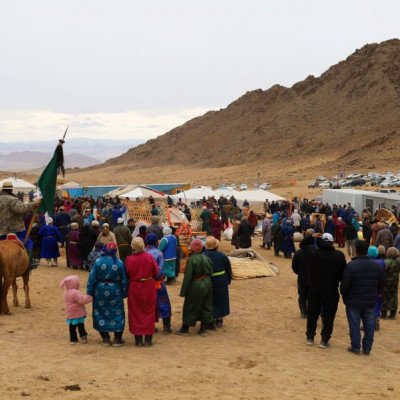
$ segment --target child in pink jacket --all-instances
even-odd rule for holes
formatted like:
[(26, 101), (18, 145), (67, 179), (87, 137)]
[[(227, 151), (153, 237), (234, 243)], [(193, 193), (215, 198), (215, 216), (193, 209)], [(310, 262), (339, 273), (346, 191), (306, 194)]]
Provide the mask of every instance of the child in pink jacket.
[(91, 296), (82, 294), (79, 289), (80, 284), (79, 277), (75, 275), (64, 277), (60, 284), (60, 288), (65, 288), (64, 300), (65, 306), (65, 311), (67, 319), (67, 324), (69, 325), (70, 341), (71, 346), (79, 342), (76, 330), (78, 329), (79, 335), (82, 343), (87, 343), (87, 333), (85, 329), (84, 323), (86, 316), (86, 311), (84, 305), (89, 303), (93, 300)]

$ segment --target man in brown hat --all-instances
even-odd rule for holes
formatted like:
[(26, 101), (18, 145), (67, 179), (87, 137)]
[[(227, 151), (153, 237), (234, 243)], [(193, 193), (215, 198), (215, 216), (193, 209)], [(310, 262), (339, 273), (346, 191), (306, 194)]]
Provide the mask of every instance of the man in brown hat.
[(13, 185), (11, 181), (7, 181), (3, 183), (2, 189), (0, 192), (0, 241), (6, 238), (8, 233), (15, 233), (22, 242), (25, 236), (25, 226), (23, 217), (37, 208), (39, 204), (38, 202), (24, 203), (17, 198), (13, 193)]

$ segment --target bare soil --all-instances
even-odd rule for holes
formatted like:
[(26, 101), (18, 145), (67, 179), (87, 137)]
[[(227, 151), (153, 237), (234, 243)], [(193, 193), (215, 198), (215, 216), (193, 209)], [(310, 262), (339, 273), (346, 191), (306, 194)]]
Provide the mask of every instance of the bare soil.
[[(64, 317), (62, 292), (58, 287), (59, 281), (67, 275), (76, 272), (66, 268), (63, 258), (58, 268), (41, 267), (32, 273), (30, 286), (33, 309), (27, 310), (22, 307), (13, 308), (14, 316), (0, 316), (0, 398), (8, 400), (21, 398), (23, 390), (32, 399), (214, 399), (361, 399), (398, 399), (400, 388), (399, 380), (400, 366), (399, 320), (382, 322), (382, 329), (377, 334), (371, 356), (356, 356), (345, 351), (349, 343), (348, 330), (343, 305), (340, 305), (330, 348), (325, 350), (305, 345), (305, 321), (300, 319), (297, 304), (296, 278), (290, 267), (290, 261), (274, 257), (271, 251), (259, 250), (265, 257), (279, 266), (281, 272), (277, 277), (232, 282), (230, 289), (232, 314), (225, 320), (224, 328), (200, 338), (196, 333), (198, 328), (192, 328), (189, 337), (156, 335), (154, 348), (135, 348), (129, 331), (125, 331), (126, 346), (122, 348), (103, 348), (98, 333), (92, 328), (91, 305), (87, 306), (88, 316), (86, 325), (90, 334), (88, 344), (69, 345), (68, 331)], [(168, 289), (173, 306), (173, 328), (180, 327), (182, 300), (178, 295), (181, 279), (179, 283)], [(86, 284), (87, 272), (78, 272), (83, 288)], [(230, 249), (231, 245), (224, 241), (221, 248)], [(254, 246), (258, 251), (259, 239), (255, 239)], [(18, 297), (23, 304), (23, 294), (21, 289)]]

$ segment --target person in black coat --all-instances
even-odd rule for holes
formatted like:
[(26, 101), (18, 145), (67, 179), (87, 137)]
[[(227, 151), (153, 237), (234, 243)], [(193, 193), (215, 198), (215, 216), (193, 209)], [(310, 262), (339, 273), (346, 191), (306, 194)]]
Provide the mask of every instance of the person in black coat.
[(292, 269), (294, 273), (298, 276), (297, 280), (298, 292), (298, 303), (301, 315), (301, 318), (307, 318), (308, 309), (309, 303), (309, 280), (310, 258), (307, 253), (304, 249), (308, 246), (314, 243), (315, 239), (312, 236), (314, 233), (313, 229), (308, 229), (306, 232), (306, 236), (300, 243), (300, 249), (295, 252), (292, 261)]
[(375, 317), (375, 308), (378, 296), (382, 292), (384, 283), (384, 270), (378, 263), (367, 256), (368, 246), (366, 241), (357, 240), (355, 243), (356, 253), (356, 257), (349, 263), (344, 271), (340, 289), (346, 307), (346, 311), (350, 332), (351, 344), (347, 351), (354, 353), (359, 354), (361, 350), (361, 345), (360, 322), (362, 319), (364, 328), (364, 336), (362, 342), (362, 349), (364, 354), (369, 355), (372, 347), (374, 337)]
[(78, 244), (77, 244), (80, 257), (82, 258), (83, 262), (84, 269), (88, 270), (88, 259), (87, 261), (88, 256), (93, 249), (95, 244), (97, 240), (97, 236), (94, 230), (90, 226), (89, 222), (85, 221), (84, 225), (81, 229), (79, 235)]
[(344, 230), (346, 242), (346, 247), (349, 257), (354, 257), (356, 256), (355, 249), (355, 242), (358, 238), (358, 234), (357, 231), (351, 221), (352, 220), (349, 220), (346, 225)]
[(251, 227), (247, 219), (247, 217), (243, 216), (241, 222), (240, 222), (237, 235), (238, 237), (239, 248), (245, 248), (243, 249), (251, 248), (252, 243), (251, 240)]
[(342, 277), (343, 271), (346, 267), (346, 260), (344, 255), (341, 251), (334, 249), (334, 240), (331, 234), (326, 233), (322, 235), (319, 234), (314, 243), (305, 247), (305, 251), (310, 259), (309, 270), (309, 306), (307, 318), (307, 345), (313, 345), (316, 332), (317, 321), (320, 315), (322, 320), (321, 341), (319, 347), (324, 349), (329, 346), (329, 341), (331, 337), (339, 300), (339, 284)]
[(364, 240), (366, 241), (368, 246), (370, 246), (370, 243), (372, 235), (372, 230), (369, 218), (364, 218), (364, 220), (362, 226), (362, 231)]

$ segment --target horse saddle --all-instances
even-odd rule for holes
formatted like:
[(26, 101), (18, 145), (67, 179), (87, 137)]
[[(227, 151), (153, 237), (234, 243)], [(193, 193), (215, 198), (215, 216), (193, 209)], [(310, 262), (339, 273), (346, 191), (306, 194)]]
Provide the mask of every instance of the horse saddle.
[(18, 245), (23, 249), (25, 250), (25, 248), (23, 244), (19, 239), (16, 234), (12, 233), (8, 233), (10, 234), (7, 234), (6, 240), (8, 240), (13, 242)]

